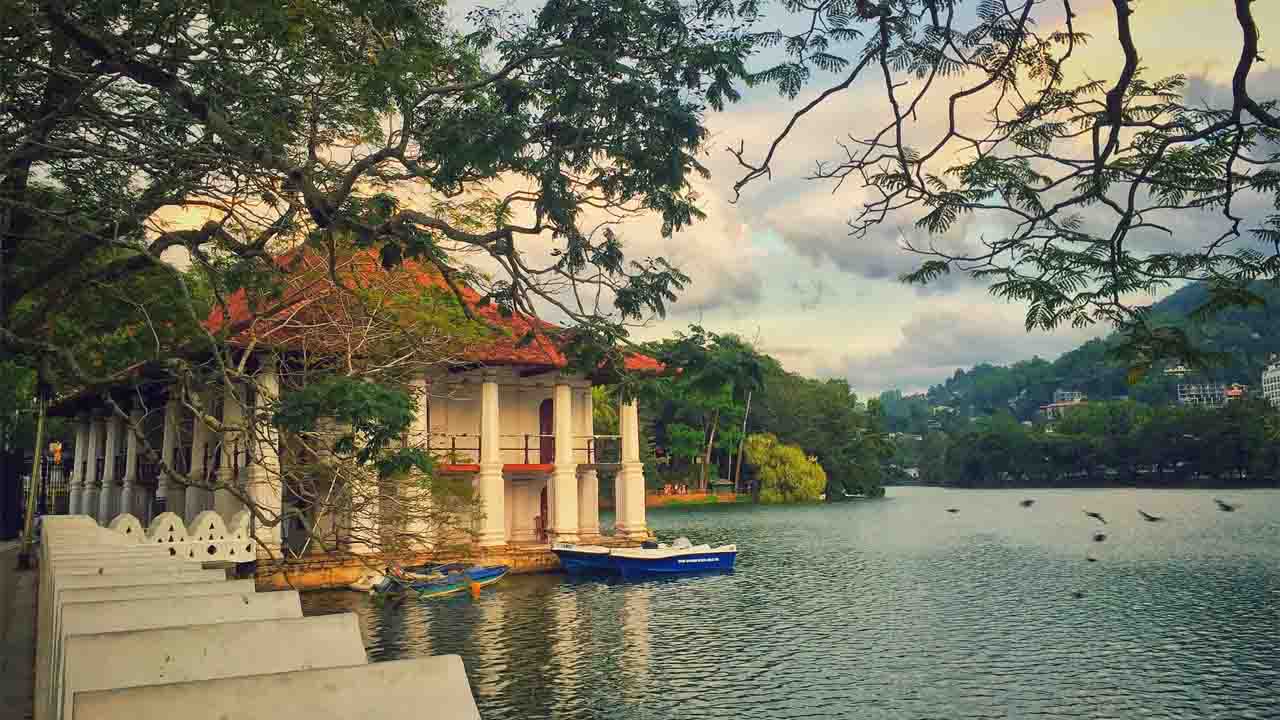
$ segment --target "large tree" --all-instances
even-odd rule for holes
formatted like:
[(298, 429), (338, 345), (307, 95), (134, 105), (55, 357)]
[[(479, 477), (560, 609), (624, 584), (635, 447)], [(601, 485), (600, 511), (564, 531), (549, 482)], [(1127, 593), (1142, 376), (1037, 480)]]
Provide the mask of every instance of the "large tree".
[[(58, 318), (96, 307), (104, 291), (140, 301), (117, 319), (142, 323), (140, 359), (165, 360), (176, 378), (194, 372), (224, 380), (246, 380), (222, 340), (244, 328), (224, 324), (217, 335), (200, 330), (208, 307), (222, 305), (237, 288), (252, 288), (257, 316), (269, 316), (287, 303), (288, 268), (275, 258), (302, 243), (330, 256), (330, 280), (341, 288), (337, 259), (352, 246), (374, 250), (387, 267), (412, 258), (440, 277), (469, 315), (462, 291), (469, 285), (505, 314), (552, 308), (578, 329), (571, 346), (593, 366), (621, 359), (612, 349), (631, 323), (663, 312), (688, 279), (661, 258), (629, 259), (614, 225), (638, 213), (657, 213), (667, 234), (701, 217), (689, 181), (704, 170), (696, 158), (707, 139), (703, 111), (734, 100), (751, 42), (737, 26), (737, 9), (706, 2), (552, 0), (530, 15), (476, 9), (463, 29), (450, 21), (444, 0), (323, 0), (319, 2), (202, 2), (198, 0), (6, 0), (0, 4), (0, 349), (31, 367), (46, 367), (67, 387), (110, 382), (127, 362), (95, 365), (83, 348), (94, 338), (60, 335)], [(191, 334), (169, 333), (156, 308), (182, 317)], [(129, 294), (142, 277), (168, 284), (166, 293)], [(186, 262), (199, 281), (196, 288), (176, 266)], [(214, 362), (184, 368), (193, 352)], [(374, 415), (387, 406), (371, 402), (357, 412)], [(317, 416), (351, 409), (312, 408)]]
[[(812, 177), (841, 189), (860, 188), (863, 193), (848, 222), (851, 240), (901, 241), (925, 258), (908, 280), (926, 283), (950, 272), (964, 272), (989, 284), (993, 295), (1027, 303), (1027, 328), (1110, 323), (1128, 330), (1127, 362), (1141, 371), (1168, 354), (1197, 359), (1182, 332), (1147, 322), (1143, 296), (1182, 280), (1208, 280), (1215, 292), (1203, 309), (1259, 302), (1249, 281), (1280, 280), (1280, 115), (1274, 91), (1262, 91), (1261, 4), (1252, 0), (1219, 0), (1178, 5), (1187, 25), (1218, 16), (1233, 18), (1234, 35), (1215, 39), (1216, 58), (1234, 70), (1222, 92), (1190, 92), (1185, 75), (1157, 75), (1144, 66), (1139, 38), (1145, 14), (1170, 11), (1166, 3), (1111, 0), (1092, 9), (1105, 15), (1105, 37), (1090, 37), (1079, 29), (1081, 0), (784, 0), (783, 5), (802, 21), (755, 38), (781, 47), (784, 60), (754, 76), (794, 99), (804, 90), (810, 94), (768, 146), (731, 148), (744, 170), (736, 189), (770, 177), (793, 137), (804, 134), (811, 115), (855, 87), (879, 87), (881, 107), (862, 107), (857, 117), (885, 117), (875, 128), (837, 139), (837, 157), (818, 165)], [(1118, 43), (1122, 53), (1113, 65), (1101, 64), (1090, 40)], [(964, 217), (985, 230), (980, 238), (948, 236)], [(912, 223), (916, 231), (903, 236), (901, 228)]]

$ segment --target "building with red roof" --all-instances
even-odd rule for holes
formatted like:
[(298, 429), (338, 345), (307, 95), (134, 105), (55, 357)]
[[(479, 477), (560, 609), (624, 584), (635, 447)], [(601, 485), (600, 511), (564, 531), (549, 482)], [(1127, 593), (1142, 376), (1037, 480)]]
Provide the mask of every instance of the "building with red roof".
[[(252, 531), (261, 553), (300, 557), (324, 545), (354, 552), (379, 552), (365, 542), (344, 541), (341, 528), (352, 526), (354, 518), (320, 518), (327, 511), (281, 483), (281, 463), (289, 463), (288, 438), (255, 425), (269, 421), (272, 398), (293, 387), (301, 359), (361, 351), (350, 335), (368, 323), (368, 298), (392, 299), (407, 316), (414, 316), (415, 303), (437, 302), (463, 320), (457, 298), (440, 274), (410, 260), (388, 271), (371, 252), (355, 253), (330, 268), (326, 256), (303, 250), (279, 257), (284, 286), (268, 292), (234, 291), (207, 318), (204, 326), (220, 341), (245, 354), (251, 377), (243, 386), (185, 401), (167, 385), (167, 375), (146, 364), (134, 368), (130, 387), (91, 388), (58, 404), (57, 412), (78, 417), (71, 487), (71, 514), (89, 514), (105, 525), (127, 513), (152, 533), (157, 523), (192, 525), (199, 518), (217, 517), (228, 528), (246, 523), (244, 512), (256, 518)], [(407, 442), (429, 451), (437, 460), (437, 472), (470, 480), (484, 512), (474, 520), (476, 542), (482, 547), (588, 541), (599, 538), (598, 469), (616, 470), (615, 535), (631, 539), (647, 536), (636, 402), (620, 403), (618, 435), (598, 435), (593, 429), (593, 385), (609, 379), (607, 373), (574, 371), (565, 350), (566, 330), (525, 314), (504, 315), (465, 285), (458, 292), (483, 339), (461, 344), (438, 362), (423, 366), (408, 382), (420, 404)], [(142, 462), (124, 419), (106, 412), (108, 394), (131, 405), (131, 419), (169, 466), (189, 480), (181, 484)], [(626, 371), (657, 373), (664, 368), (653, 358), (633, 353), (621, 357)], [(190, 411), (193, 404), (205, 408), (230, 428), (224, 435)], [(310, 542), (323, 525), (332, 542)], [(362, 522), (387, 515), (363, 509)]]

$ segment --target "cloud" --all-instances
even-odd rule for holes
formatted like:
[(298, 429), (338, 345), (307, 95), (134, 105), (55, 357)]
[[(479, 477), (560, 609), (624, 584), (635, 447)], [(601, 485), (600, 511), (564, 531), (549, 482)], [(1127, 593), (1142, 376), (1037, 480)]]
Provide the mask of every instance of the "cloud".
[(1081, 329), (1062, 328), (1053, 333), (1026, 332), (1019, 321), (1021, 309), (1015, 306), (982, 304), (955, 304), (947, 306), (936, 303), (929, 310), (916, 313), (903, 327), (900, 344), (886, 352), (847, 356), (819, 371), (824, 375), (845, 377), (863, 395), (873, 395), (887, 389), (897, 388), (906, 391), (918, 391), (943, 381), (958, 369), (966, 369), (982, 363), (1005, 364), (1038, 356), (1051, 359), (1089, 339), (1105, 333), (1107, 328), (1097, 327)]

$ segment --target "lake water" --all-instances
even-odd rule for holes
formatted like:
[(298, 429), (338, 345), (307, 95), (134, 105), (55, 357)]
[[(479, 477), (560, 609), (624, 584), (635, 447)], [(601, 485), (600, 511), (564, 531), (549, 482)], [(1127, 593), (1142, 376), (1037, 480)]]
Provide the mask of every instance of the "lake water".
[[(562, 575), (514, 576), (485, 591), (482, 596), (406, 603), (392, 610), (373, 607), (366, 596), (348, 592), (309, 593), (303, 601), (308, 613), (355, 610), (372, 660), (447, 653), (463, 656), (484, 719), (517, 718), (1245, 718), (1280, 717), (1280, 491), (1033, 490), (991, 491), (891, 488), (883, 501), (800, 507), (731, 506), (650, 511), (650, 525), (664, 541), (683, 534), (698, 542), (736, 542), (741, 549), (735, 574), (628, 583), (575, 580)], [(1242, 503), (1237, 513), (1222, 513), (1211, 500), (1216, 495)], [(1141, 521), (1136, 508), (1168, 518), (1159, 524)], [(1106, 527), (1082, 514), (1083, 506), (1104, 514)], [(1090, 538), (1101, 528), (1109, 537), (1100, 544)], [(1018, 506), (1024, 497), (1038, 500), (1029, 510)]]

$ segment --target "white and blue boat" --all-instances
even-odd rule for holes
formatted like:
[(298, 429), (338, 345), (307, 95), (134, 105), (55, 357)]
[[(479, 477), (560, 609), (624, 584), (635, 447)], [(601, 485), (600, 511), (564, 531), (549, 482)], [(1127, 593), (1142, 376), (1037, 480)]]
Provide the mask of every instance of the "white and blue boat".
[(570, 574), (619, 574), (626, 578), (646, 576), (726, 571), (732, 571), (736, 560), (736, 545), (725, 545), (714, 547), (707, 545), (694, 545), (686, 538), (679, 538), (670, 545), (649, 543), (640, 548), (610, 548), (602, 546), (558, 543), (552, 546), (552, 551), (559, 557), (562, 567)]
[(692, 545), (686, 538), (679, 538), (670, 547), (644, 548), (615, 548), (610, 555), (617, 570), (624, 578), (645, 576), (732, 571), (736, 560), (737, 548), (732, 544), (713, 547), (709, 545)]
[(597, 545), (581, 545), (566, 543), (554, 543), (551, 549), (558, 557), (563, 568), (570, 574), (604, 574), (617, 572), (612, 560), (610, 548)]

